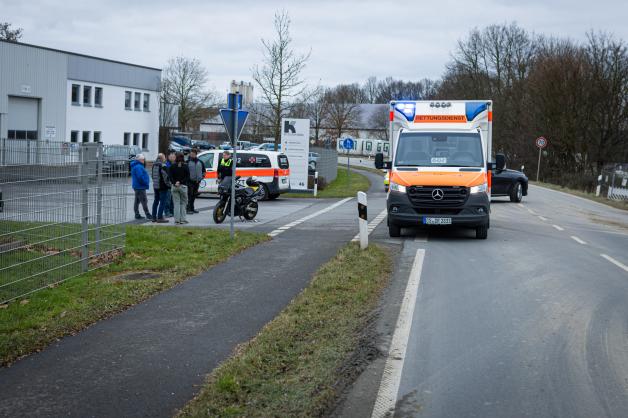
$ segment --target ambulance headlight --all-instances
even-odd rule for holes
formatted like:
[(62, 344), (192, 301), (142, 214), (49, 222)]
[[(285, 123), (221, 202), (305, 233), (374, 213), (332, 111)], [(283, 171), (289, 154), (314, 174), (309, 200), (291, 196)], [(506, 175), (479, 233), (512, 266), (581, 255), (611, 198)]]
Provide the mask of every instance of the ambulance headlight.
[(486, 182), (479, 185), (470, 187), (470, 193), (472, 194), (487, 193), (488, 189), (488, 186)]
[(393, 191), (401, 193), (406, 193), (406, 186), (401, 185), (392, 181), (391, 180), (389, 188), (392, 192)]

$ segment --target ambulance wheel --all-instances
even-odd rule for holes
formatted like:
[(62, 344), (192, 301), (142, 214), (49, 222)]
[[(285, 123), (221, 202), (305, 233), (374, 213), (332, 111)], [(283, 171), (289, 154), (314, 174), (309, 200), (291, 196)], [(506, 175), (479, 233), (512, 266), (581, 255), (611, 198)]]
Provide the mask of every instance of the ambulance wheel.
[(260, 194), (258, 198), (259, 201), (265, 201), (269, 199), (269, 194), (270, 196), (269, 190), (267, 185), (263, 183), (260, 183)]
[(401, 228), (400, 226), (390, 222), (388, 223), (389, 235), (391, 237), (400, 237), (401, 233)]
[(476, 239), (487, 239), (488, 233), (488, 224), (487, 224), (475, 228), (476, 235)]

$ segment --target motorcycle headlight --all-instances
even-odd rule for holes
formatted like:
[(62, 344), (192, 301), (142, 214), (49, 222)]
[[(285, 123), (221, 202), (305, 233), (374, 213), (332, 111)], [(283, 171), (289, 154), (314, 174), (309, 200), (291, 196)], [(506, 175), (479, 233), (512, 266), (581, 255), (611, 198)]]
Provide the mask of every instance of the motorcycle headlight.
[(392, 181), (391, 180), (389, 187), (391, 191), (399, 192), (400, 193), (406, 193), (406, 186), (401, 185)]
[(488, 189), (488, 186), (486, 182), (479, 185), (470, 187), (470, 193), (473, 194), (483, 193), (487, 193)]

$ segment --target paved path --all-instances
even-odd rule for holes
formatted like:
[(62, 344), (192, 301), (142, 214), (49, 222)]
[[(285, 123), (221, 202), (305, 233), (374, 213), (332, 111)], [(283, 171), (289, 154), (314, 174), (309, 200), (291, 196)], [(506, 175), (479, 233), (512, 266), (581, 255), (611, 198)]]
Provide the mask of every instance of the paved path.
[[(204, 376), (230, 355), (235, 346), (250, 339), (282, 310), (307, 284), (318, 267), (336, 254), (339, 248), (350, 240), (357, 231), (357, 203), (352, 199), (283, 231), (271, 241), (252, 248), (192, 279), (112, 318), (98, 323), (75, 336), (65, 338), (42, 352), (26, 358), (9, 368), (0, 369), (0, 416), (93, 417), (169, 417), (193, 397), (204, 380)], [(251, 229), (267, 232), (321, 211), (339, 201), (310, 201), (299, 204), (297, 210), (265, 224), (256, 225)], [(383, 208), (383, 193), (375, 193), (373, 197), (372, 219)]]

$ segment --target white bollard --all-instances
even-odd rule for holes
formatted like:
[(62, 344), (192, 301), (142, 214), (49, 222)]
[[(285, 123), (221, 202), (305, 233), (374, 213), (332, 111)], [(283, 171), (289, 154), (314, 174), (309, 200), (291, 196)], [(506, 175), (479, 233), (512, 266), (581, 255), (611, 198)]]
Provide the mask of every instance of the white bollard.
[(368, 229), (367, 206), (367, 197), (366, 193), (359, 191), (357, 194), (358, 207), (359, 225), (360, 248), (365, 250), (368, 246)]
[(317, 197), (318, 181), (318, 171), (316, 171), (314, 175), (314, 197)]

